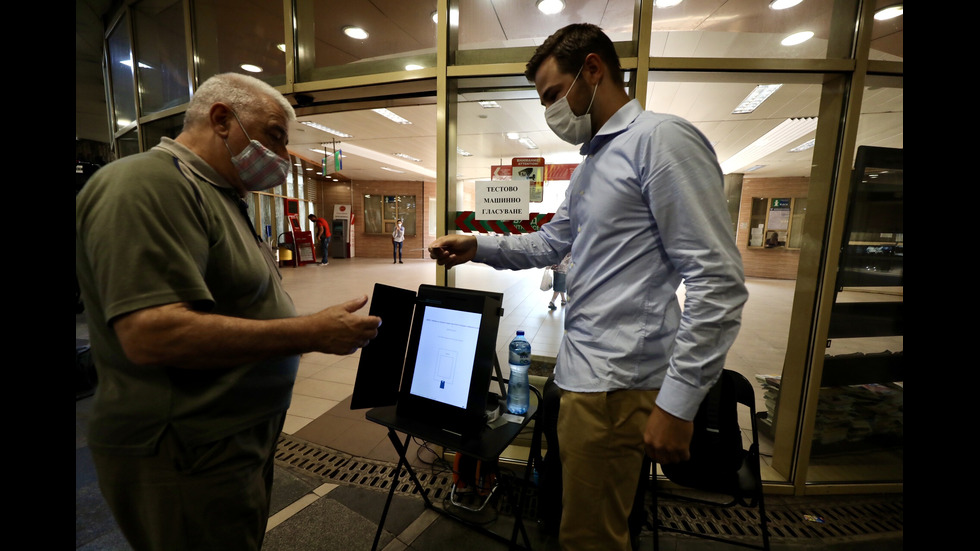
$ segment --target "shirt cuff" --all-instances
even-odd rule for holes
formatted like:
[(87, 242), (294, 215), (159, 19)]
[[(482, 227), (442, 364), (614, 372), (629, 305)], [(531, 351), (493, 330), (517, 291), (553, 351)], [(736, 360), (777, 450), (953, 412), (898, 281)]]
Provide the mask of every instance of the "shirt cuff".
[(710, 387), (703, 388), (696, 388), (668, 377), (664, 380), (656, 401), (658, 407), (671, 415), (687, 421), (693, 420), (700, 406)]

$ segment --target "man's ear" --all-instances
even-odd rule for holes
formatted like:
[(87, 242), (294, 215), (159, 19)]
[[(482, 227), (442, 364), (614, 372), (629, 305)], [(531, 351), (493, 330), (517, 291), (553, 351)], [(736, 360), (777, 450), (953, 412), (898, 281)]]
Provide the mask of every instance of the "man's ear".
[(212, 128), (217, 135), (224, 139), (228, 138), (230, 130), (234, 117), (230, 107), (221, 102), (216, 102), (211, 107), (209, 111), (209, 121)]
[(586, 56), (584, 61), (582, 73), (584, 78), (590, 87), (594, 87), (601, 80), (604, 75), (606, 67), (600, 56), (595, 53), (591, 53)]

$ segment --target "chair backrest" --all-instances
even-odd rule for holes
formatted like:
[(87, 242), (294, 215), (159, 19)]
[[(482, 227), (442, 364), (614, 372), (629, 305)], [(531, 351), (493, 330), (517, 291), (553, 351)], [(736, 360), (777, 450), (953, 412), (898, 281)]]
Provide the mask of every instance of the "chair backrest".
[(694, 420), (694, 431), (690, 447), (691, 460), (681, 463), (660, 466), (664, 475), (676, 484), (705, 491), (726, 494), (744, 504), (746, 497), (753, 501), (757, 487), (758, 469), (758, 453), (755, 440), (749, 450), (744, 449), (741, 431), (738, 421), (738, 403), (749, 407), (754, 419), (754, 391), (747, 379), (741, 373), (725, 369), (722, 373), (701, 404)]

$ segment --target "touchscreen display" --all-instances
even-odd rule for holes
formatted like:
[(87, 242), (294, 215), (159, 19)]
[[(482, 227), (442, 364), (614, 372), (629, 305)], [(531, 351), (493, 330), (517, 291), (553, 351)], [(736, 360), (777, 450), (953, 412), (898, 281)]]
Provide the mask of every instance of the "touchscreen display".
[(417, 355), (410, 390), (412, 394), (466, 410), (482, 316), (478, 313), (426, 306), (424, 310)]

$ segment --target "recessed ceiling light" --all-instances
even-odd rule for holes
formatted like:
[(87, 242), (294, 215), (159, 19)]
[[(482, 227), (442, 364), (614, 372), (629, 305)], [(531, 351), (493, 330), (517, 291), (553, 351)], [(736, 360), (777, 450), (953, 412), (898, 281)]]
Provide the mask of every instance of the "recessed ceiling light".
[(500, 108), (500, 105), (495, 101), (479, 101), (478, 104), (485, 109), (496, 108)]
[(732, 114), (743, 114), (752, 112), (777, 90), (783, 85), (781, 84), (773, 84), (771, 85), (758, 85), (732, 112)]
[(258, 66), (250, 64), (243, 64), (239, 67), (246, 71), (255, 73), (262, 72), (262, 68)]
[(813, 37), (814, 33), (810, 31), (804, 31), (802, 32), (796, 33), (785, 38), (781, 42), (782, 45), (787, 46), (797, 45), (806, 41)]
[(564, 1), (560, 0), (538, 0), (536, 4), (538, 10), (547, 15), (551, 15), (559, 13), (564, 9), (565, 5)]
[(772, 0), (769, 4), (769, 8), (774, 10), (778, 10), (787, 9), (791, 7), (795, 6), (802, 2), (802, 0)]
[(815, 139), (811, 139), (788, 151), (793, 152), (799, 152), (804, 151), (811, 148), (815, 146)]
[(409, 64), (405, 66), (405, 70), (413, 71), (415, 70), (419, 70), (425, 68), (421, 65), (415, 64)]
[(347, 26), (343, 28), (343, 32), (348, 36), (352, 38), (361, 40), (365, 39), (369, 36), (367, 32), (363, 29), (359, 27), (353, 26)]
[(380, 166), (379, 169), (387, 171), (402, 174), (406, 172), (398, 170), (383, 166)]
[(438, 23), (438, 13), (437, 11), (433, 11), (431, 14), (431, 18), (433, 22), (434, 23)]
[(390, 120), (399, 124), (409, 125), (413, 123), (387, 109), (383, 108), (379, 108), (377, 109), (372, 109), (372, 111)]
[(515, 140), (519, 139), (520, 137), (518, 133), (516, 132), (508, 132), (506, 135), (508, 139)]
[(888, 20), (903, 15), (903, 4), (896, 4), (884, 8), (876, 12), (874, 16), (875, 19), (881, 21)]
[(528, 149), (538, 149), (538, 147), (535, 142), (529, 138), (525, 137), (522, 138), (518, 141)]
[(284, 44), (278, 44), (277, 47), (280, 51), (285, 53), (286, 49), (286, 45)]
[(301, 124), (326, 132), (330, 133), (339, 137), (346, 138), (352, 138), (353, 136), (349, 134), (336, 130), (314, 122), (305, 121), (301, 121)]
[(654, 5), (658, 8), (667, 8), (675, 6), (681, 3), (684, 0), (655, 0)]
[(471, 155), (473, 154), (458, 147), (457, 148), (457, 153), (460, 155), (468, 157), (469, 156), (473, 156)]

